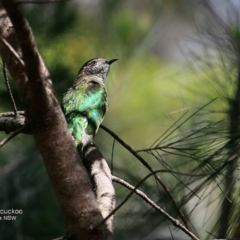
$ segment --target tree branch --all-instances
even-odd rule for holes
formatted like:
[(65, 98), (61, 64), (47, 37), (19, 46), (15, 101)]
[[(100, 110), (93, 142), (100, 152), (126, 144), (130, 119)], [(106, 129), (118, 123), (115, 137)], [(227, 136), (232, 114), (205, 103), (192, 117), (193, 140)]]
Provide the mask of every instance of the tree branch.
[(0, 115), (0, 131), (5, 131), (7, 133), (13, 132), (24, 126), (25, 126), (25, 116), (19, 115), (15, 116), (17, 117), (11, 116), (1, 116), (1, 113)]
[(9, 82), (6, 68), (6, 64), (2, 61), (3, 69), (3, 73), (5, 80), (6, 85), (11, 101), (13, 109), (15, 115), (17, 115), (17, 109), (13, 96), (13, 94), (12, 94)]
[(22, 59), (22, 54), (16, 34), (14, 31), (13, 26), (10, 20), (7, 15), (6, 11), (2, 8), (2, 4), (0, 1), (0, 54), (8, 69), (11, 75), (15, 82), (15, 86), (16, 86), (21, 99), (23, 99), (23, 94), (26, 82), (27, 82), (27, 76), (26, 76), (24, 68), (25, 68), (24, 63)]
[[(13, 112), (3, 112), (5, 113), (0, 113), (0, 118), (3, 117), (10, 117), (15, 116), (15, 113)], [(17, 115), (21, 115), (24, 116), (25, 119), (25, 112), (23, 111), (17, 111)]]
[[(173, 223), (173, 225), (180, 229), (193, 239), (198, 240), (200, 239), (191, 232), (176, 219), (175, 219), (165, 211), (159, 206), (152, 201), (147, 195), (138, 189), (143, 182), (147, 180), (147, 178), (148, 178), (154, 174), (150, 173), (138, 183), (136, 187), (135, 187), (130, 184), (122, 179), (118, 178), (119, 177), (112, 176), (112, 180), (124, 186), (130, 190), (131, 190), (131, 192), (119, 206), (115, 209), (115, 211), (119, 209), (132, 195), (134, 193), (141, 197), (141, 198), (149, 204), (155, 209), (165, 216), (167, 219)], [(160, 172), (158, 171), (153, 171), (156, 172)]]
[[(106, 161), (101, 154), (96, 146), (97, 145), (87, 145), (84, 150), (84, 156), (83, 158), (85, 167), (88, 171), (92, 181), (97, 200), (98, 205), (104, 219), (115, 207), (115, 191), (113, 187), (112, 181), (112, 177), (111, 172), (108, 165)], [(113, 214), (106, 222), (109, 231), (113, 232)]]
[(20, 65), (24, 68), (24, 63), (23, 61), (17, 53), (13, 48), (4, 38), (0, 37), (0, 40), (2, 43), (11, 53), (16, 59)]
[(186, 219), (184, 215), (178, 206), (175, 200), (167, 186), (165, 184), (157, 174), (158, 173), (154, 173), (154, 171), (150, 165), (135, 151), (127, 144), (113, 132), (105, 126), (101, 125), (100, 127), (106, 131), (108, 133), (115, 139), (125, 148), (139, 160), (154, 176), (158, 183), (161, 185), (168, 195), (172, 203), (179, 215), (182, 220), (187, 228), (188, 229), (190, 230)]
[(42, 156), (50, 179), (61, 207), (63, 213), (65, 217), (68, 229), (76, 234), (76, 239), (109, 239), (111, 235), (105, 224), (97, 229), (93, 229), (103, 218), (100, 211), (86, 171), (78, 154), (71, 137), (63, 114), (54, 93), (49, 73), (37, 49), (33, 35), (27, 22), (17, 6), (17, 0), (0, 0), (6, 11), (0, 5), (0, 36), (8, 41), (17, 53), (23, 58), (24, 68), (16, 59), (6, 46), (0, 43), (0, 53), (10, 72), (16, 84), (19, 93), (25, 100), (25, 104), (27, 120)]
[(13, 138), (23, 131), (24, 127), (24, 126), (20, 128), (19, 129), (12, 133), (6, 138), (0, 142), (0, 149), (2, 147)]

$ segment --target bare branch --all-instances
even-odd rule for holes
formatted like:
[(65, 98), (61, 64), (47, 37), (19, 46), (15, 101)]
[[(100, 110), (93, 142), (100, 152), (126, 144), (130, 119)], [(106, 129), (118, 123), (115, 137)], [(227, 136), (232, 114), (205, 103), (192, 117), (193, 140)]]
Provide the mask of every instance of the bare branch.
[[(151, 206), (162, 214), (169, 220), (173, 223), (173, 225), (179, 228), (189, 236), (193, 239), (198, 240), (200, 239), (191, 232), (176, 219), (175, 219), (165, 211), (159, 206), (155, 203), (143, 192), (138, 189), (137, 189), (148, 177), (152, 176), (152, 173), (151, 173), (148, 175), (135, 187), (130, 184), (122, 179), (115, 176), (112, 176), (112, 180), (124, 186), (130, 190), (132, 191), (118, 207), (120, 208), (131, 196), (134, 193), (141, 197), (144, 200)], [(155, 172), (160, 172), (158, 171), (157, 171)]]
[(0, 37), (0, 40), (5, 47), (8, 48), (8, 49), (11, 53), (22, 66), (23, 67), (24, 67), (24, 63), (23, 60), (22, 60), (14, 49), (4, 38)]
[(27, 76), (25, 72), (25, 65), (22, 59), (22, 52), (20, 48), (19, 43), (17, 40), (17, 37), (12, 24), (4, 9), (2, 8), (2, 4), (0, 1), (0, 54), (8, 69), (14, 81), (19, 94), (22, 100), (24, 97), (24, 91), (27, 80)]
[(177, 204), (169, 189), (168, 188), (158, 175), (157, 175), (149, 164), (135, 151), (127, 144), (113, 132), (105, 126), (101, 125), (100, 127), (106, 131), (108, 133), (115, 139), (125, 148), (131, 153), (147, 168), (155, 177), (158, 183), (161, 185), (168, 195), (174, 206), (179, 215), (187, 228), (189, 229), (189, 227), (186, 219), (184, 215), (180, 209), (177, 205)]
[[(156, 204), (144, 193), (138, 189), (142, 183), (146, 181), (149, 177), (153, 176), (153, 173), (150, 173), (139, 182), (135, 187), (125, 181), (124, 180), (114, 176), (112, 176), (112, 180), (115, 182), (119, 183), (124, 186), (131, 190), (131, 193), (126, 197), (122, 203), (118, 205), (111, 214), (114, 214), (117, 210), (123, 206), (132, 195), (134, 193), (135, 193), (142, 198), (149, 204), (158, 211), (162, 214), (170, 221), (174, 224), (173, 225), (185, 232), (185, 233), (193, 239), (198, 240), (200, 239), (191, 232), (183, 225), (176, 219), (175, 219), (160, 207)], [(160, 172), (158, 171), (154, 171), (154, 173)]]
[[(11, 117), (15, 116), (15, 113), (13, 112), (3, 112), (5, 113), (0, 113), (0, 118), (3, 117)], [(24, 116), (25, 114), (25, 112), (23, 111), (17, 111), (17, 115), (21, 115)]]
[(11, 101), (13, 109), (15, 115), (17, 115), (17, 110), (16, 106), (11, 90), (7, 74), (6, 68), (6, 64), (2, 61), (3, 67), (3, 74), (4, 76), (7, 89), (10, 96)]
[[(97, 145), (87, 145), (84, 150), (84, 156), (83, 160), (86, 167), (88, 171), (92, 181), (94, 190), (95, 191), (98, 205), (103, 217), (104, 218), (109, 215), (115, 207), (115, 191), (112, 183), (111, 172), (108, 165), (106, 161), (101, 154), (96, 146)], [(113, 232), (113, 216), (106, 221), (107, 227), (109, 231)]]
[[(13, 132), (18, 130), (20, 128), (24, 126), (25, 126), (25, 117), (21, 115), (14, 116), (10, 116), (10, 117), (3, 114), (0, 114), (0, 131), (5, 131), (7, 133)], [(27, 129), (23, 129), (21, 130), (25, 130)], [(4, 116), (1, 116), (2, 115)]]
[(19, 134), (19, 133), (23, 131), (24, 127), (24, 126), (20, 128), (19, 129), (12, 133), (6, 138), (0, 142), (0, 149), (2, 147), (13, 138)]

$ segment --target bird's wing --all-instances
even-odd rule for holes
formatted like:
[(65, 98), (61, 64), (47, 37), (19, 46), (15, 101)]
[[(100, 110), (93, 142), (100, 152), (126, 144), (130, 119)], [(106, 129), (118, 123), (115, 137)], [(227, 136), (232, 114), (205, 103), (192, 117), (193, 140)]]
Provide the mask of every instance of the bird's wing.
[[(71, 88), (63, 95), (62, 106), (63, 110), (66, 115), (72, 112), (72, 111), (76, 111), (82, 114), (86, 112), (91, 109), (97, 108), (102, 105), (103, 102), (107, 109), (107, 105), (104, 103), (107, 103), (107, 99), (106, 90), (104, 86), (97, 83), (93, 84), (89, 84), (86, 86), (82, 86), (82, 85), (72, 88)], [(106, 108), (105, 111), (107, 110)]]
[(80, 142), (82, 145), (84, 136), (84, 131), (86, 128), (88, 123), (86, 117), (82, 116), (75, 112), (73, 112), (69, 114), (67, 119), (69, 128), (69, 130), (75, 141), (75, 142), (77, 146)]
[(95, 134), (98, 129), (99, 125), (100, 125), (107, 110), (107, 96), (105, 86), (96, 82), (92, 82), (85, 85), (80, 84), (74, 88), (69, 89), (63, 97), (62, 105), (67, 121), (72, 112), (80, 115), (78, 116), (86, 117), (88, 121), (88, 125), (87, 130), (88, 134)]

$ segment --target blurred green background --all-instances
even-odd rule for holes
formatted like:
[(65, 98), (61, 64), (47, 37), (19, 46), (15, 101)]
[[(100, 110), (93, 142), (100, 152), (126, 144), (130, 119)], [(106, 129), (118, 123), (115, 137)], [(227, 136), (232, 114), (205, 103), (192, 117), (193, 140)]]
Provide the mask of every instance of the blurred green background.
[[(21, 7), (33, 30), (39, 50), (51, 74), (56, 93), (60, 102), (63, 93), (71, 86), (80, 67), (88, 60), (95, 57), (119, 58), (112, 66), (106, 82), (110, 107), (103, 123), (136, 150), (148, 148), (156, 140), (186, 112), (185, 118), (212, 99), (217, 98), (203, 114), (192, 118), (171, 134), (168, 138), (190, 131), (211, 120), (224, 118), (219, 111), (226, 108), (225, 97), (233, 91), (231, 84), (225, 84), (225, 76), (217, 66), (217, 62), (212, 61), (212, 44), (205, 46), (199, 29), (207, 27), (210, 19), (215, 19), (214, 14), (208, 11), (203, 1), (191, 0), (121, 1), (89, 1), (83, 0), (44, 4), (22, 4)], [(40, 155), (32, 136), (19, 135), (0, 150), (0, 209), (22, 209), (24, 214), (17, 216), (17, 221), (0, 221), (1, 240), (45, 240), (62, 236), (65, 232), (64, 220), (59, 208)], [(153, 210), (137, 196), (133, 196), (115, 215), (115, 239), (173, 239), (189, 239)], [(114, 174), (136, 185), (148, 172), (135, 158), (110, 137), (107, 133), (100, 129), (95, 141), (110, 165)], [(184, 157), (163, 153), (164, 163), (145, 153), (144, 157), (154, 169), (170, 169), (188, 172), (191, 167), (196, 166), (197, 162)], [(190, 219), (195, 225), (195, 229), (202, 237), (206, 237), (206, 229), (211, 229), (214, 224), (209, 222), (208, 210), (212, 214), (216, 210), (217, 201), (213, 207), (199, 207), (207, 215), (201, 216), (195, 204), (182, 207), (182, 211), (188, 213), (194, 209)], [(177, 216), (165, 193), (151, 178), (140, 188), (176, 218)], [(171, 174), (161, 174), (162, 178), (166, 183), (179, 203), (188, 190), (182, 185), (176, 185), (182, 179)], [(12, 111), (8, 94), (1, 75), (0, 88), (1, 103), (0, 112)], [(114, 183), (118, 204), (123, 200), (129, 191)], [(215, 10), (221, 13), (226, 6), (224, 2), (211, 1)], [(19, 110), (24, 109), (11, 80), (12, 90)], [(208, 79), (217, 79), (220, 84), (216, 86)], [(6, 137), (6, 133), (0, 133), (1, 140)]]

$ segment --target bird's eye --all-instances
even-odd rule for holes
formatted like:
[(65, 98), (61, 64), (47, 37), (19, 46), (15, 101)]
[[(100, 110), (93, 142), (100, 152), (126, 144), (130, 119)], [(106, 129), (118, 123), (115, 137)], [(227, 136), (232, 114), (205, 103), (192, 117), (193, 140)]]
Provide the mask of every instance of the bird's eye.
[(95, 60), (91, 62), (91, 65), (94, 65), (98, 62)]

